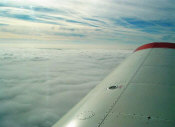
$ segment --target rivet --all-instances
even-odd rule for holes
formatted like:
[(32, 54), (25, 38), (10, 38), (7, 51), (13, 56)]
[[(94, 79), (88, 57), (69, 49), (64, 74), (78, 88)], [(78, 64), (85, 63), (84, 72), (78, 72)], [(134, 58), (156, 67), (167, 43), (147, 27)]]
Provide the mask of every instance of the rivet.
[(151, 118), (151, 116), (148, 116), (147, 119), (150, 120)]

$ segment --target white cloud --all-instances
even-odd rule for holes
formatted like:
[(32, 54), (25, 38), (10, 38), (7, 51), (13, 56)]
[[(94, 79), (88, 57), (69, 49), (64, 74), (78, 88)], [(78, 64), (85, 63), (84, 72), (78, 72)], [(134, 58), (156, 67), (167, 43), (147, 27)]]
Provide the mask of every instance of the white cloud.
[(70, 108), (78, 102), (96, 85), (109, 73), (127, 56), (131, 53), (131, 50), (88, 50), (54, 49), (11, 49), (1, 48), (0, 53), (0, 85), (0, 127), (10, 127), (8, 126), (17, 127), (49, 127), (62, 117)]
[[(0, 9), (2, 18), (0, 19), (0, 23), (3, 24), (0, 30), (2, 32), (0, 38), (15, 38), (19, 39), (23, 38), (26, 39), (32, 38), (38, 40), (63, 40), (78, 41), (82, 40), (88, 43), (90, 40), (94, 42), (98, 42), (105, 41), (106, 44), (112, 42), (114, 43), (125, 42), (135, 43), (157, 41), (174, 41), (174, 24), (175, 16), (173, 15), (175, 9), (173, 0), (145, 0), (147, 1), (139, 0), (82, 0), (68, 0), (64, 1), (58, 0), (39, 0), (30, 0), (26, 1), (22, 0), (15, 1), (9, 0), (5, 0), (7, 1), (1, 2), (2, 6)], [(128, 18), (136, 21), (134, 22), (128, 22)], [(10, 24), (5, 26), (4, 23)], [(13, 36), (8, 33), (14, 34)], [(142, 23), (142, 26), (138, 26)]]

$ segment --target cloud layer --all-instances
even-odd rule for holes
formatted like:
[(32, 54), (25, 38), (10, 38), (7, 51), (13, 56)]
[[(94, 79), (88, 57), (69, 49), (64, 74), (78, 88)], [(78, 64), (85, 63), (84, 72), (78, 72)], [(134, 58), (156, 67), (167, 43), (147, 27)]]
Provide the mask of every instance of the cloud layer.
[(109, 73), (127, 56), (132, 52), (128, 50), (88, 50), (54, 49), (11, 49), (1, 48), (0, 53), (0, 111), (0, 127), (49, 127), (62, 117), (68, 110), (80, 100), (96, 85)]
[(31, 1), (21, 0), (15, 1), (9, 0), (5, 0), (0, 2), (0, 14), (1, 18), (0, 21), (0, 36), (1, 40), (6, 39), (28, 39), (54, 41), (60, 42), (62, 41), (81, 42), (106, 43), (114, 43), (118, 42), (123, 43), (140, 43), (138, 42), (147, 43), (153, 41), (175, 41), (175, 19), (174, 12), (175, 14), (174, 0), (148, 0), (144, 1), (140, 0), (83, 0), (68, 0), (64, 1), (56, 0), (29, 0)]

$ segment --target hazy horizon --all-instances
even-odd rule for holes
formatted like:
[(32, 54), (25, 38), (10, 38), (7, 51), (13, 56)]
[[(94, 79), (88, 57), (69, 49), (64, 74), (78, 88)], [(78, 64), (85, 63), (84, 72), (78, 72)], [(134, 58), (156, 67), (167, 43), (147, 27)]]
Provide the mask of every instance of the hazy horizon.
[(0, 127), (49, 127), (62, 117), (68, 110), (78, 102), (93, 88), (101, 81), (128, 56), (139, 46), (147, 43), (156, 42), (171, 42), (175, 43), (175, 0), (1, 0), (0, 3)]
[(175, 15), (174, 17), (175, 9), (175, 0), (144, 0), (146, 1), (138, 0), (70, 0), (63, 1), (57, 0), (35, 0), (20, 0), (16, 1), (10, 0), (2, 0), (0, 3), (0, 43), (8, 44), (10, 42), (15, 44), (19, 42), (21, 46), (26, 43), (33, 45), (33, 43), (40, 44), (46, 43), (49, 45), (55, 44), (62, 45), (77, 45), (81, 44), (94, 45), (140, 45), (147, 43), (154, 42), (175, 42)]

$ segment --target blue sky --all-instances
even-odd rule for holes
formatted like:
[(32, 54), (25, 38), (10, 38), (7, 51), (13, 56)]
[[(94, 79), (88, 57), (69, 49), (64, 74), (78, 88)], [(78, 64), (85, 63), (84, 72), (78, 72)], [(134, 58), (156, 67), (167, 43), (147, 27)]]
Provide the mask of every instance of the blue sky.
[(117, 44), (140, 44), (152, 42), (157, 41), (175, 42), (175, 0), (64, 0), (66, 1), (58, 0), (0, 0), (0, 43), (14, 43), (18, 42), (23, 43), (27, 42), (34, 43), (64, 44), (89, 44), (93, 45), (98, 44), (104, 45)]

